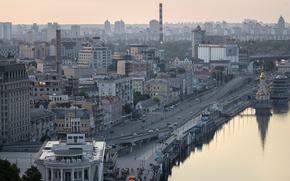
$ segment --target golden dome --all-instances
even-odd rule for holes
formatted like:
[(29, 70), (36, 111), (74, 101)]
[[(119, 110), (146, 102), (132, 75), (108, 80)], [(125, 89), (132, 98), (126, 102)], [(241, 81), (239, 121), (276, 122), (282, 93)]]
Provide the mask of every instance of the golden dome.
[(260, 79), (262, 80), (266, 79), (264, 78), (266, 77), (264, 72), (262, 71), (260, 75)]

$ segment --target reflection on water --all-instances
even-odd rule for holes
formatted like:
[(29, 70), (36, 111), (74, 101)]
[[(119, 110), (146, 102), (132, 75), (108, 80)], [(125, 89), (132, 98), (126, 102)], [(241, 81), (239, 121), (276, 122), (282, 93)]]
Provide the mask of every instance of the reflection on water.
[(181, 155), (181, 162), (173, 167), (171, 175), (168, 179), (170, 181), (193, 180), (202, 181), (234, 181), (290, 181), (290, 174), (289, 170), (290, 166), (290, 114), (288, 107), (276, 108), (272, 110), (272, 116), (270, 111), (263, 114), (256, 115), (254, 110), (250, 108), (245, 110), (239, 115), (234, 118), (216, 132), (208, 144), (199, 145), (199, 149), (195, 148), (190, 148)]
[(270, 119), (271, 114), (271, 110), (266, 108), (267, 109), (256, 110), (256, 119), (258, 124), (258, 128), (260, 133), (261, 142), (263, 150), (265, 145), (266, 140), (266, 136), (268, 129), (268, 127)]

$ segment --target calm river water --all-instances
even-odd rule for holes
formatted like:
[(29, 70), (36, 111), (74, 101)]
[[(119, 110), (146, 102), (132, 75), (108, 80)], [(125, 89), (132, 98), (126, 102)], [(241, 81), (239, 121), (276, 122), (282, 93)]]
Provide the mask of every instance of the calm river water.
[(290, 181), (290, 113), (289, 108), (278, 109), (275, 111), (272, 110), (272, 116), (267, 118), (267, 116), (257, 118), (254, 113), (254, 109), (248, 108), (239, 115), (235, 117), (215, 133), (214, 137), (209, 144), (203, 145), (201, 149), (191, 151), (188, 157), (178, 166), (172, 167), (172, 173), (168, 180), (171, 181), (181, 181), (185, 180), (190, 181)]

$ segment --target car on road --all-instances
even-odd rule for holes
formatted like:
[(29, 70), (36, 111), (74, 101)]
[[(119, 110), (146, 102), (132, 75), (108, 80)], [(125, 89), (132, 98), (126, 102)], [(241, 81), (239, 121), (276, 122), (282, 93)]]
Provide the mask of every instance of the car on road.
[(179, 124), (176, 122), (172, 125), (177, 126)]
[(157, 132), (160, 130), (157, 128), (154, 130)]
[(179, 116), (176, 118), (181, 119), (182, 119), (182, 116)]
[(108, 133), (113, 134), (114, 132), (114, 130), (110, 130), (110, 132)]
[(137, 136), (138, 134), (137, 133), (133, 133), (133, 136)]
[(171, 123), (167, 122), (167, 126), (171, 125), (169, 124)]
[(155, 131), (151, 129), (152, 130), (148, 130), (148, 133), (153, 133)]
[(193, 112), (190, 112), (190, 114), (193, 114)]

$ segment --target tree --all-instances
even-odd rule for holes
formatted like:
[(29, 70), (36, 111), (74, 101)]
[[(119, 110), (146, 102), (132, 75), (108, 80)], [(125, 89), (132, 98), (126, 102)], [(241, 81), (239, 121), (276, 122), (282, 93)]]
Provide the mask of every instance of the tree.
[(135, 105), (140, 101), (142, 101), (150, 98), (151, 97), (147, 94), (143, 94), (143, 96), (139, 91), (135, 91), (137, 92), (134, 92), (133, 97), (134, 101), (134, 105)]
[(125, 104), (123, 107), (124, 112), (127, 114), (131, 113), (132, 112), (132, 108), (130, 104)]
[(21, 179), (19, 175), (20, 171), (20, 170), (17, 166), (16, 164), (11, 164), (9, 161), (5, 160), (0, 160), (0, 180), (3, 181), (21, 181)]
[(37, 168), (38, 167), (32, 166), (30, 167), (32, 168), (27, 169), (27, 170), (23, 176), (22, 177), (22, 181), (40, 181), (41, 179), (41, 174)]

